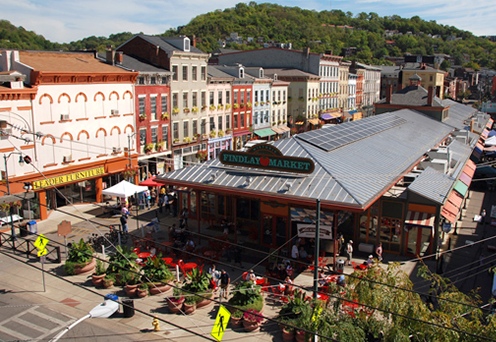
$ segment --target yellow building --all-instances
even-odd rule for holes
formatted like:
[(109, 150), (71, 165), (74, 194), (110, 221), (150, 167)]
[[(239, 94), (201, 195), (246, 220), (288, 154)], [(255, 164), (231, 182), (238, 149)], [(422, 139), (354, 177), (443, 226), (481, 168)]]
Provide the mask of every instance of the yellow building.
[(441, 99), (445, 98), (444, 97), (444, 78), (445, 72), (422, 64), (419, 68), (403, 68), (400, 72), (401, 89), (410, 86), (410, 78), (416, 74), (421, 77), (421, 86), (427, 89), (431, 86), (435, 89), (435, 95)]

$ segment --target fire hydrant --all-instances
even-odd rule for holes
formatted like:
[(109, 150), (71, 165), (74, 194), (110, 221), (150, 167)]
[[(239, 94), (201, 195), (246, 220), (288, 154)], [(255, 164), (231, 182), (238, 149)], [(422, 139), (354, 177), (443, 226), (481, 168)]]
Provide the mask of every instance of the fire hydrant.
[(159, 320), (155, 317), (152, 322), (152, 325), (154, 329), (152, 329), (156, 332), (160, 331), (160, 327)]

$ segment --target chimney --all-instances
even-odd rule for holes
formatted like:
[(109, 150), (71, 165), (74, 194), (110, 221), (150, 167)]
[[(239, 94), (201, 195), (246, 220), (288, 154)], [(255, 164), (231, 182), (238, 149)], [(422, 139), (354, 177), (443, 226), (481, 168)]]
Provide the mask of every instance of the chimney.
[(307, 58), (309, 57), (310, 49), (309, 47), (306, 47), (304, 50), (305, 57)]
[(117, 51), (115, 57), (115, 62), (118, 64), (122, 64), (123, 62), (123, 51)]
[(386, 103), (389, 104), (391, 103), (392, 95), (392, 86), (390, 83), (388, 86), (387, 84), (386, 95)]
[(427, 105), (432, 107), (433, 103), (433, 98), (434, 96), (433, 91), (433, 87), (431, 86), (428, 87), (428, 92)]
[(109, 64), (114, 65), (115, 50), (110, 46), (106, 48), (106, 62)]
[(192, 38), (192, 46), (196, 48), (197, 44), (197, 42), (196, 35), (193, 35)]

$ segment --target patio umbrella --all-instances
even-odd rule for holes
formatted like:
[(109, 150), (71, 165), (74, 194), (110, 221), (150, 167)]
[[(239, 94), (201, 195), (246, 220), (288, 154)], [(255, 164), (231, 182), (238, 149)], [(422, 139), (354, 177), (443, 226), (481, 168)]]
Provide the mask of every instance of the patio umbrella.
[(149, 178), (139, 183), (139, 185), (143, 186), (156, 187), (164, 185), (163, 183), (158, 183), (160, 182), (155, 181), (155, 176), (151, 177), (153, 178)]

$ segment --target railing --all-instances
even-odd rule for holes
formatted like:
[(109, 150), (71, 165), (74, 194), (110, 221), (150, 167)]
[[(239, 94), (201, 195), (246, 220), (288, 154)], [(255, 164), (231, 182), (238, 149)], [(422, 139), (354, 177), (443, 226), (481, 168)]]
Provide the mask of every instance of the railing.
[[(32, 235), (28, 238), (17, 236), (13, 241), (11, 234), (5, 233), (0, 232), (0, 247), (13, 250), (15, 254), (25, 254), (28, 259), (34, 256), (34, 257), (38, 258), (38, 249), (34, 245), (35, 239), (32, 238), (38, 235)], [(46, 260), (55, 263), (61, 263), (61, 253), (60, 246), (54, 246), (49, 243), (45, 248), (49, 251), (45, 256)]]

